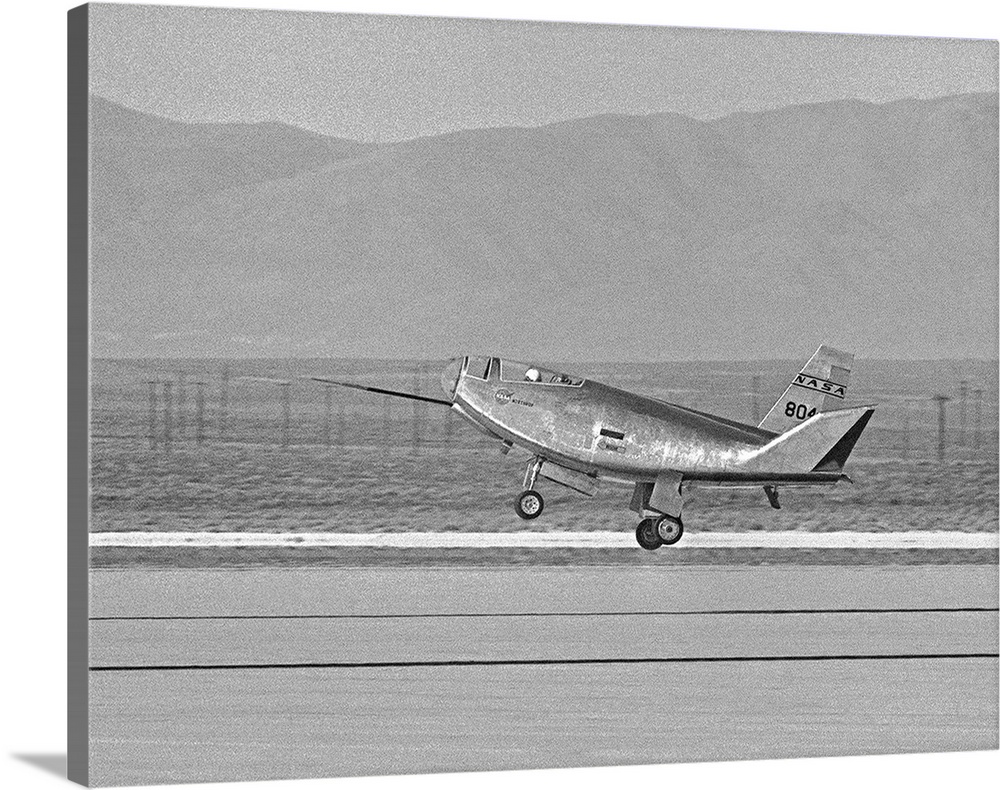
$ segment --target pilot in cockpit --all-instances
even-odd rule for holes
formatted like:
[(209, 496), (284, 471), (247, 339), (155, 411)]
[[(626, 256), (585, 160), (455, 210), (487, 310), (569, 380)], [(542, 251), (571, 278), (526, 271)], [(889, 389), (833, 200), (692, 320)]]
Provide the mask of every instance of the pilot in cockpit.
[(525, 381), (537, 383), (540, 379), (540, 372), (535, 368), (529, 368), (525, 374)]

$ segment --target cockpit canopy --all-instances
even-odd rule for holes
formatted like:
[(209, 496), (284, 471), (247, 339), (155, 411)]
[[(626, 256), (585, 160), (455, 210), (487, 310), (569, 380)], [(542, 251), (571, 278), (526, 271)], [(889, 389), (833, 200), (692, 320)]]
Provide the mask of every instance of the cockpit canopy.
[(492, 365), (499, 365), (499, 377), (502, 382), (523, 382), (560, 385), (565, 386), (581, 386), (583, 382), (582, 378), (570, 376), (538, 365), (497, 358), (470, 356), (467, 363), (466, 375), (485, 380), (490, 376)]
[(501, 380), (508, 382), (531, 382), (547, 384), (557, 384), (569, 386), (581, 386), (583, 379), (575, 377), (536, 365), (508, 360), (501, 360)]

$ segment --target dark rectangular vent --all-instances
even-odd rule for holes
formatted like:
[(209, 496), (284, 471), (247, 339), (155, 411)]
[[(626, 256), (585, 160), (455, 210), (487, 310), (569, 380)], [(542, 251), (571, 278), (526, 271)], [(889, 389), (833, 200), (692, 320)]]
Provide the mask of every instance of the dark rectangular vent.
[(606, 428), (601, 428), (600, 433), (603, 436), (614, 439), (619, 440), (624, 440), (625, 436), (624, 433)]

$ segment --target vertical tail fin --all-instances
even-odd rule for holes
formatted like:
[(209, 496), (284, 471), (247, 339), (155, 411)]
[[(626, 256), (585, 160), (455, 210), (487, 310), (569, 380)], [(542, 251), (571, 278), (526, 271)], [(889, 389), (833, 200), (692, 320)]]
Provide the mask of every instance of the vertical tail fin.
[(845, 398), (854, 356), (825, 345), (821, 345), (760, 423), (758, 427), (778, 433), (784, 433), (816, 414), (842, 405)]

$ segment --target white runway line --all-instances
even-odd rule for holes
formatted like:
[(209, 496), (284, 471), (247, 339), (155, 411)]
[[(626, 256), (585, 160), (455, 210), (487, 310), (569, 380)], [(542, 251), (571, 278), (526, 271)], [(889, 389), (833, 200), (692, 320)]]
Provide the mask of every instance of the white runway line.
[[(451, 532), (367, 533), (170, 532), (138, 532), (97, 532), (90, 535), (90, 547), (274, 547), (285, 548), (308, 547), (339, 547), (417, 549), (460, 548), (572, 548), (637, 549), (633, 532), (522, 532), (466, 533)], [(668, 550), (719, 548), (818, 549), (997, 549), (1000, 544), (997, 533), (929, 532), (767, 532), (759, 531), (742, 533), (705, 532), (689, 534)]]

